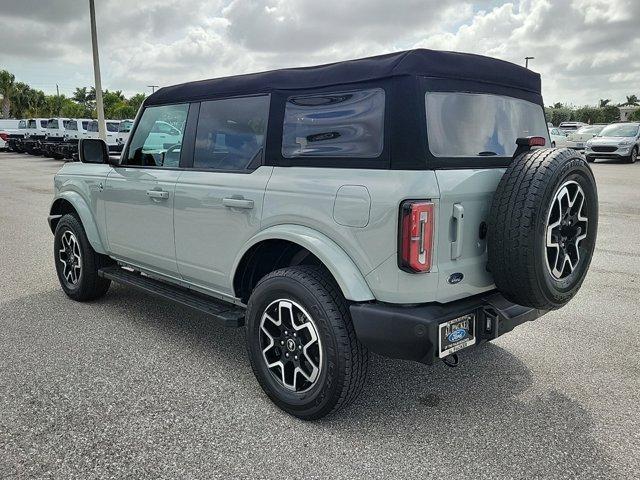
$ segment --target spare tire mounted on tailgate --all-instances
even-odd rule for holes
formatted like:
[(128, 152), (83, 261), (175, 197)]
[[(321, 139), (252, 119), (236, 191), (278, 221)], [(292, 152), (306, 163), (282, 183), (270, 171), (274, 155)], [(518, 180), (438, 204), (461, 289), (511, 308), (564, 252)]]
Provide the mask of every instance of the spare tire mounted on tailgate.
[(559, 309), (572, 298), (581, 286), (591, 261), (597, 233), (598, 205), (596, 184), (590, 167), (581, 155), (569, 149), (540, 149), (519, 154), (507, 169), (498, 186), (493, 199), (488, 224), (488, 265), (498, 289), (510, 300), (521, 305), (542, 309)]

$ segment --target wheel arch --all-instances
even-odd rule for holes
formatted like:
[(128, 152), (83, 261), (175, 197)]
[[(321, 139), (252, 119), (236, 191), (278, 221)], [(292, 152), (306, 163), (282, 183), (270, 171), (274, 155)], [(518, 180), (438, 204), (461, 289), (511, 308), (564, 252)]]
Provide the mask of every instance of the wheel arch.
[[(310, 228), (298, 225), (278, 225), (259, 232), (246, 243), (236, 258), (231, 271), (231, 279), (235, 295), (246, 302), (251, 291), (260, 278), (274, 270), (288, 266), (304, 264), (319, 265), (325, 267), (335, 280), (346, 299), (353, 301), (370, 301), (375, 299), (364, 277), (348, 254), (330, 238), (321, 233)], [(266, 259), (266, 264), (260, 266), (256, 256)]]
[(58, 222), (61, 217), (66, 214), (75, 214), (79, 219), (84, 229), (88, 239), (92, 247), (97, 253), (106, 254), (106, 249), (105, 249), (92, 213), (87, 203), (81, 195), (76, 192), (70, 191), (66, 191), (58, 195), (53, 201), (49, 210), (48, 222), (52, 233), (54, 233)]

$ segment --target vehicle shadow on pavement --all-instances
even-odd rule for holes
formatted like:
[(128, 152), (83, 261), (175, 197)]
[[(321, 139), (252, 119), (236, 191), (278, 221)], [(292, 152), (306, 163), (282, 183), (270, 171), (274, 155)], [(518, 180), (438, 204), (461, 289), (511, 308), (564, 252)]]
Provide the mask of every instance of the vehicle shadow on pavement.
[[(0, 350), (0, 383), (6, 383), (9, 396), (0, 399), (4, 425), (13, 431), (8, 457), (21, 468), (45, 468), (57, 458), (92, 457), (91, 442), (75, 438), (108, 441), (107, 454), (128, 460), (144, 442), (172, 445), (186, 439), (210, 456), (225, 453), (224, 448), (242, 438), (249, 456), (253, 448), (265, 448), (259, 432), (297, 432), (318, 455), (334, 455), (355, 445), (361, 453), (360, 463), (345, 465), (345, 470), (371, 477), (380, 476), (366, 457), (388, 455), (408, 478), (430, 472), (457, 471), (477, 478), (484, 467), (515, 478), (615, 478), (608, 461), (591, 437), (592, 419), (580, 404), (555, 390), (536, 386), (531, 370), (510, 352), (491, 343), (461, 354), (461, 366), (452, 369), (440, 363), (430, 366), (372, 356), (368, 381), (357, 402), (337, 414), (317, 422), (301, 422), (274, 407), (257, 386), (246, 356), (242, 329), (227, 329), (210, 321), (204, 314), (116, 285), (102, 300), (84, 304), (72, 302), (59, 290), (32, 295), (2, 304)], [(237, 440), (216, 445), (216, 429)], [(245, 431), (248, 416), (253, 433), (247, 438)], [(170, 430), (164, 418), (172, 418)]]

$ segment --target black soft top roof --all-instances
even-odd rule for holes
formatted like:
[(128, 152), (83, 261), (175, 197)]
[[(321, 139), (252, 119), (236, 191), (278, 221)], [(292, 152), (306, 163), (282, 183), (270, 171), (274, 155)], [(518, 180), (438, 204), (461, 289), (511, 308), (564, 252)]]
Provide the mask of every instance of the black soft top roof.
[(277, 90), (300, 90), (363, 82), (399, 76), (420, 76), (446, 79), (463, 80), (514, 88), (539, 95), (541, 90), (540, 75), (513, 63), (479, 55), (422, 49), (416, 49), (407, 51), (310, 67), (292, 68), (192, 82), (161, 88), (146, 99), (146, 105), (154, 105), (188, 101), (194, 101), (218, 97), (271, 92)]

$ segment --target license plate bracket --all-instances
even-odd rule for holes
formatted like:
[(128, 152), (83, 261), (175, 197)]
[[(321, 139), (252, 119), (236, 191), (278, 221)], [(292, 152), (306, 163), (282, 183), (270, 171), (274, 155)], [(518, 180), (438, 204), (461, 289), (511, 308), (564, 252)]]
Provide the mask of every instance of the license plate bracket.
[(439, 325), (439, 358), (443, 358), (451, 354), (475, 344), (476, 342), (476, 316), (473, 312), (466, 315), (450, 320)]

